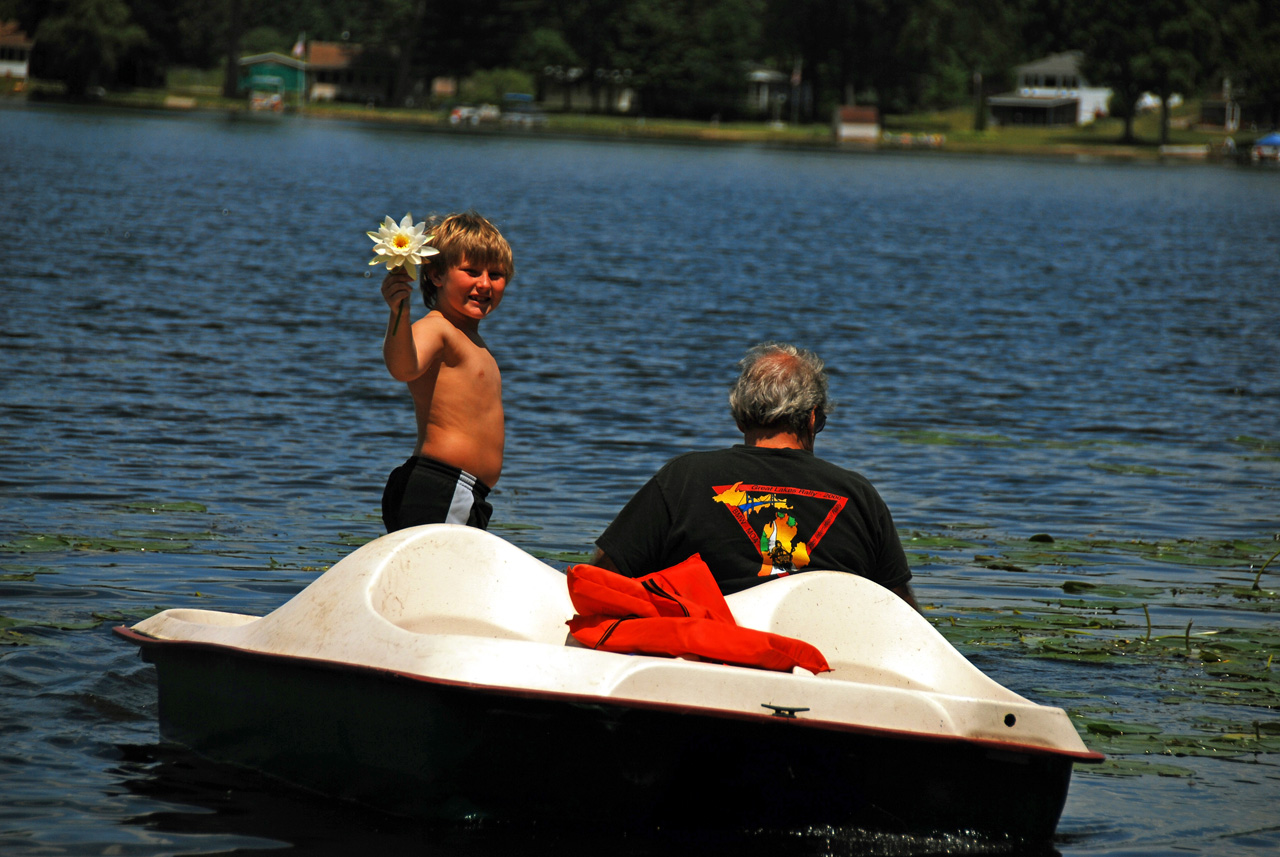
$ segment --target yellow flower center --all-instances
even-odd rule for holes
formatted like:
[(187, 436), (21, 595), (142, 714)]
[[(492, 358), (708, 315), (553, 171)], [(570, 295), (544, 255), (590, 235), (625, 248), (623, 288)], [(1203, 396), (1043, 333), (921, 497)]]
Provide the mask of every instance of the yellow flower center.
[(408, 236), (401, 234), (397, 234), (393, 240), (393, 245), (397, 250), (401, 250), (409, 246), (410, 242)]

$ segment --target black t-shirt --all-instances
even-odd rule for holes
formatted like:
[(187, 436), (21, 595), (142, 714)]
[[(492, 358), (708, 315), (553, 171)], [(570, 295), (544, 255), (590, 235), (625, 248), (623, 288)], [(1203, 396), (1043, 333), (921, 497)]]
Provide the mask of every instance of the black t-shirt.
[(726, 593), (737, 591), (781, 575), (812, 569), (853, 572), (890, 588), (904, 584), (912, 577), (887, 505), (869, 481), (859, 474), (831, 464), (805, 450), (739, 446), (728, 449), (684, 454), (667, 463), (626, 505), (596, 542), (626, 576), (638, 577), (670, 567), (699, 552)]

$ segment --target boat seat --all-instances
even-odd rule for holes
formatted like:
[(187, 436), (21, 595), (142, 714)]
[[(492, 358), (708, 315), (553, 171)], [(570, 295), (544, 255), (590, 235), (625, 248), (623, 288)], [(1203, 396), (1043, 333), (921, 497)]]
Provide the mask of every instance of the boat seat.
[(427, 634), (456, 634), (564, 645), (568, 634), (565, 622), (574, 615), (564, 574), (494, 535), (478, 529), (452, 525), (429, 525), (404, 530), (380, 540), (389, 547), (369, 585), (370, 604), (379, 615), (408, 632)]
[(857, 575), (833, 571), (811, 571), (776, 579), (726, 597), (738, 624), (805, 640), (818, 648), (834, 669), (825, 676), (836, 679), (967, 696), (997, 693), (1013, 695), (978, 670), (961, 655), (924, 618), (892, 591)]

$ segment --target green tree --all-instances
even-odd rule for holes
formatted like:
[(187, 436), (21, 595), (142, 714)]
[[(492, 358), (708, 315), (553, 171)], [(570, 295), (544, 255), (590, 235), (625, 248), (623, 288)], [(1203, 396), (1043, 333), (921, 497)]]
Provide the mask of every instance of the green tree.
[(943, 26), (936, 13), (948, 5), (938, 0), (769, 0), (764, 15), (764, 51), (786, 69), (798, 67), (802, 70), (800, 115), (805, 118), (826, 117), (834, 106), (859, 101), (874, 103), (883, 112), (918, 107), (937, 78), (933, 76), (937, 54), (929, 48), (943, 44)]
[(1032, 60), (1052, 54), (1080, 49), (1078, 16), (1075, 11), (1077, 0), (1017, 0), (1016, 5), (1020, 6), (1020, 30), (1011, 39), (1010, 49), (1020, 54), (1020, 61)]
[(1111, 112), (1124, 120), (1123, 143), (1134, 143), (1133, 124), (1137, 102), (1149, 82), (1147, 56), (1156, 43), (1155, 27), (1157, 23), (1147, 13), (1145, 0), (1082, 0), (1077, 10), (1082, 23), (1079, 33), (1084, 54), (1083, 73), (1093, 84), (1109, 86), (1113, 91)]
[(618, 23), (622, 29), (621, 40), (626, 50), (614, 54), (604, 63), (597, 60), (591, 73), (605, 84), (610, 65), (621, 64), (635, 72), (632, 81), (639, 92), (643, 110), (652, 114), (705, 118), (716, 116), (730, 118), (739, 110), (746, 93), (746, 70), (758, 46), (762, 0), (652, 0), (631, 3), (626, 18)]
[[(640, 0), (550, 0), (546, 8), (570, 48), (579, 61), (580, 80), (585, 82), (591, 92), (592, 108), (596, 110), (608, 109), (606, 94), (612, 82), (612, 70), (632, 67), (637, 62), (635, 49), (642, 51), (650, 47), (647, 38), (636, 39), (637, 32), (644, 32), (647, 22), (637, 22), (633, 17), (644, 3)], [(666, 0), (657, 0), (655, 20), (661, 19), (667, 11)]]
[(252, 55), (271, 52), (288, 54), (294, 41), (294, 37), (284, 34), (272, 27), (260, 25), (253, 27), (243, 34), (241, 47), (244, 55)]
[(512, 57), (521, 39), (532, 27), (529, 21), (530, 10), (518, 0), (470, 0), (466, 3), (426, 0), (426, 8), (416, 36), (426, 61), (433, 69), (460, 77), (481, 69), (511, 67)]
[(48, 16), (41, 21), (34, 35), (35, 46), (31, 60), (33, 75), (62, 81), (71, 97), (85, 97), (92, 86), (109, 81), (114, 73), (119, 59), (127, 50), (143, 45), (147, 39), (145, 31), (130, 20), (129, 9), (122, 0), (53, 0)]
[(240, 49), (243, 29), (242, 8), (242, 0), (226, 0), (224, 8), (227, 16), (223, 44), (224, 68), (223, 95), (227, 98), (235, 98), (238, 94)]
[(35, 33), (42, 19), (52, 12), (48, 0), (0, 0), (0, 21), (16, 20), (21, 28), (28, 34)]
[(900, 59), (909, 59), (917, 72), (914, 101), (924, 107), (943, 107), (962, 103), (972, 98), (975, 130), (985, 130), (987, 111), (984, 95), (990, 85), (1001, 89), (1010, 68), (1022, 59), (1021, 31), (1028, 13), (1024, 3), (1007, 0), (974, 0), (959, 4), (951, 0), (925, 0), (913, 8), (901, 40), (904, 47), (896, 53)]
[(1280, 7), (1270, 0), (1226, 0), (1220, 10), (1224, 33), (1222, 71), (1230, 81), (1234, 92), (1259, 105), (1263, 111), (1263, 127), (1280, 127)]
[(515, 69), (489, 69), (476, 72), (460, 83), (460, 94), (467, 101), (480, 103), (501, 104), (506, 93), (528, 93), (532, 91), (533, 77), (523, 70)]
[(824, 113), (832, 106), (853, 101), (857, 90), (866, 88), (869, 82), (862, 73), (865, 67), (864, 58), (858, 38), (859, 28), (868, 18), (859, 14), (860, 8), (866, 6), (865, 0), (842, 2), (838, 0), (768, 0), (762, 14), (764, 19), (762, 53), (773, 59), (781, 72), (800, 71), (800, 85), (791, 87), (791, 112), (794, 119), (812, 119), (817, 109)]
[(1086, 0), (1078, 8), (1086, 77), (1113, 89), (1112, 110), (1125, 120), (1124, 143), (1134, 143), (1133, 122), (1138, 97), (1149, 91), (1160, 96), (1162, 101), (1161, 143), (1168, 140), (1168, 98), (1176, 92), (1190, 94), (1196, 90), (1217, 55), (1219, 26), (1215, 16), (1209, 11), (1208, 0)]
[[(562, 83), (569, 69), (580, 68), (581, 59), (568, 43), (561, 31), (547, 26), (539, 26), (527, 34), (519, 44), (513, 57), (516, 66), (532, 76), (538, 83), (537, 87), (539, 100), (546, 100), (542, 82), (556, 75)], [(564, 108), (567, 112), (571, 108), (570, 88), (563, 86)]]
[(1169, 138), (1169, 99), (1176, 93), (1189, 95), (1196, 91), (1203, 79), (1206, 70), (1216, 58), (1219, 51), (1219, 23), (1201, 0), (1156, 0), (1148, 5), (1149, 14), (1155, 19), (1154, 42), (1139, 62), (1139, 70), (1148, 90), (1159, 96), (1161, 103), (1160, 142), (1165, 145)]

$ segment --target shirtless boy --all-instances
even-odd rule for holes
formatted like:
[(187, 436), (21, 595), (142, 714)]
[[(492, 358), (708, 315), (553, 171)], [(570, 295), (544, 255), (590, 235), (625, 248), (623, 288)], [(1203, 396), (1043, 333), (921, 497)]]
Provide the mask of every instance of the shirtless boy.
[(498, 365), (478, 332), (480, 322), (496, 309), (514, 272), (512, 248), (490, 222), (472, 211), (428, 222), (428, 232), (434, 236), (428, 243), (440, 252), (421, 263), (423, 297), (429, 314), (411, 324), (396, 322), (402, 303), (411, 298), (412, 280), (402, 267), (387, 274), (380, 289), (390, 311), (383, 347), (384, 362), (393, 378), (407, 383), (414, 405), (417, 429), (415, 453), (389, 475), (382, 499), (383, 518), (388, 532), (425, 523), (458, 523), (486, 529), (492, 509), (485, 498), (500, 476), (504, 444), (504, 418)]

